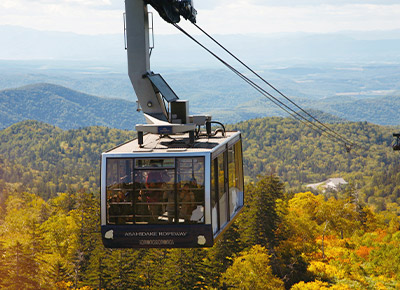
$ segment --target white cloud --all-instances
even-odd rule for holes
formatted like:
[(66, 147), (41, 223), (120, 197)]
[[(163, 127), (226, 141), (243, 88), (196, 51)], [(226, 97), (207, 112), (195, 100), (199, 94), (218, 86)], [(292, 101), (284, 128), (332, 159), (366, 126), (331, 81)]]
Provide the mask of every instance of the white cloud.
[[(289, 7), (285, 6), (267, 6), (248, 3), (252, 1), (237, 1), (235, 1), (223, 8), (219, 7), (210, 11), (200, 11), (198, 17), (198, 22), (214, 33), (227, 33), (228, 31), (239, 33), (263, 33), (304, 31), (309, 32), (331, 32), (345, 30), (383, 30), (400, 29), (400, 4), (394, 5), (359, 4), (333, 5), (303, 6), (299, 7), (293, 6)], [(243, 2), (248, 2), (244, 6)]]
[(2, 0), (0, 7), (0, 25), (16, 25), (41, 30), (61, 31), (85, 34), (95, 34), (120, 33), (123, 27), (122, 16), (124, 5), (124, 1), (119, 1), (121, 6), (116, 6), (117, 1), (105, 0), (35, 0), (37, 1), (19, 0), (12, 1), (6, 0)]
[[(343, 30), (385, 30), (400, 29), (400, 5), (397, 0), (251, 0), (195, 0), (194, 4), (198, 12), (198, 24), (207, 31), (215, 34), (293, 32), (297, 31), (314, 32), (331, 32)], [(122, 15), (124, 11), (124, 0), (0, 0), (0, 26), (5, 24), (23, 26), (41, 30), (66, 31), (87, 34), (122, 33)], [(176, 29), (166, 23), (155, 14), (155, 33), (177, 33)]]
[(398, 0), (300, 0), (302, 1), (294, 0), (282, 0), (278, 1), (272, 0), (242, 0), (250, 4), (254, 4), (262, 6), (286, 6), (290, 7), (299, 6), (313, 6), (330, 5), (335, 6), (363, 4), (389, 5), (399, 4)]
[(223, 7), (231, 1), (227, 0), (217, 0), (219, 1), (213, 0), (197, 0), (199, 1), (194, 1), (194, 5), (196, 9), (207, 10), (211, 10), (216, 8), (217, 7)]
[[(17, 0), (12, 2), (20, 3), (26, 5), (51, 5), (66, 6), (70, 5), (71, 6), (92, 7), (96, 8), (104, 6), (112, 7), (114, 3), (118, 2), (115, 0)], [(4, 0), (9, 2), (11, 2), (8, 0)]]

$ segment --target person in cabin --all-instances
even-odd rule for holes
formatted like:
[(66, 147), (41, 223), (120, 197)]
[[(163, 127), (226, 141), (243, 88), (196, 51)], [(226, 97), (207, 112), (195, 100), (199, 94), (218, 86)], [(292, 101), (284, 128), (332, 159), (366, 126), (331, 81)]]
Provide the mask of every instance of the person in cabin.
[(174, 191), (170, 190), (166, 190), (163, 195), (163, 200), (165, 204), (164, 207), (164, 212), (168, 213), (167, 214), (168, 219), (168, 223), (172, 223), (174, 222), (175, 214), (175, 195)]
[(193, 211), (196, 207), (195, 201), (195, 197), (194, 193), (190, 190), (190, 184), (186, 183), (183, 187), (179, 193), (179, 201), (181, 206), (180, 209), (179, 214), (180, 218), (183, 218), (186, 222), (191, 220), (192, 213)]
[(158, 221), (158, 217), (162, 215), (162, 208), (161, 204), (164, 192), (163, 188), (165, 184), (162, 177), (161, 172), (157, 171), (152, 171), (148, 173), (145, 184), (146, 189), (140, 192), (142, 202), (148, 203), (148, 209), (151, 216), (150, 221), (154, 222)]

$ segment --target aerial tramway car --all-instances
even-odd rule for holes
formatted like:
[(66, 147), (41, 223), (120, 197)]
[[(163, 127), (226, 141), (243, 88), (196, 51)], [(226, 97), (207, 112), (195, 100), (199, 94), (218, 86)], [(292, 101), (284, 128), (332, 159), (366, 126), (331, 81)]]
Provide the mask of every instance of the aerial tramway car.
[[(227, 132), (222, 124), (212, 121), (210, 116), (189, 116), (188, 111), (188, 103), (179, 99), (161, 76), (150, 71), (149, 22), (147, 8), (147, 4), (151, 4), (166, 21), (173, 23), (179, 21), (180, 16), (195, 22), (196, 11), (191, 0), (172, 1), (158, 0), (125, 0), (125, 33), (128, 56), (128, 71), (141, 108), (147, 121), (145, 125), (135, 125), (139, 137), (102, 154), (101, 179), (101, 228), (103, 244), (110, 248), (191, 247), (208, 247), (213, 245), (215, 241), (229, 226), (244, 207), (244, 194), (241, 132)], [(220, 124), (221, 128), (213, 129), (212, 124)]]
[(176, 136), (172, 139), (154, 134), (145, 135), (146, 145), (141, 147), (135, 139), (102, 154), (102, 182), (101, 213), (103, 241), (106, 247), (195, 247), (212, 246), (215, 239), (226, 229), (243, 207), (243, 183), (242, 152), (240, 132), (225, 132), (210, 138), (206, 137), (198, 139), (191, 147), (188, 134)]
[(400, 149), (400, 134), (398, 133), (393, 133), (393, 137), (397, 138), (396, 139), (395, 143), (392, 146), (393, 150), (395, 151), (399, 151)]

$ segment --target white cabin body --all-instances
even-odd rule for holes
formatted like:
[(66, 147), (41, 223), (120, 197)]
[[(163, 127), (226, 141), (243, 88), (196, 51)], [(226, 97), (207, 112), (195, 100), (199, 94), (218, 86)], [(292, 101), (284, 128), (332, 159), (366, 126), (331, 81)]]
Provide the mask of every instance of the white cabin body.
[(227, 132), (212, 137), (208, 136), (198, 137), (192, 145), (188, 134), (166, 136), (155, 134), (145, 134), (143, 144), (139, 145), (137, 139), (130, 141), (102, 154), (101, 179), (101, 227), (104, 246), (112, 248), (173, 247), (203, 247), (212, 246), (214, 242), (232, 222), (242, 209), (244, 204), (244, 192), (241, 136), (240, 132)]

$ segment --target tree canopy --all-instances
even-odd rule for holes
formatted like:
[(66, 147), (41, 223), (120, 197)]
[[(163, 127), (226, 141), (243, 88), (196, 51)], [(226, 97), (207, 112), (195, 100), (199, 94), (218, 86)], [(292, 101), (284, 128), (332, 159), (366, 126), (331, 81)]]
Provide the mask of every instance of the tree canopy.
[[(336, 289), (394, 289), (400, 287), (399, 264), (392, 262), (400, 260), (399, 201), (397, 186), (399, 162), (389, 146), (391, 129), (364, 123), (335, 124), (337, 130), (362, 142), (369, 150), (348, 154), (338, 145), (316, 135), (289, 119), (269, 118), (237, 124), (244, 137), (244, 151), (247, 180), (245, 191), (245, 210), (212, 249), (195, 249), (109, 250), (102, 245), (99, 229), (99, 208), (98, 187), (99, 157), (102, 152), (133, 137), (133, 132), (99, 127), (92, 127), (66, 131), (37, 121), (25, 121), (0, 131), (0, 288), (87, 289), (197, 289), (238, 287), (244, 289), (256, 288), (270, 289)], [(336, 191), (309, 191), (303, 185), (332, 176), (343, 176), (350, 184)]]

